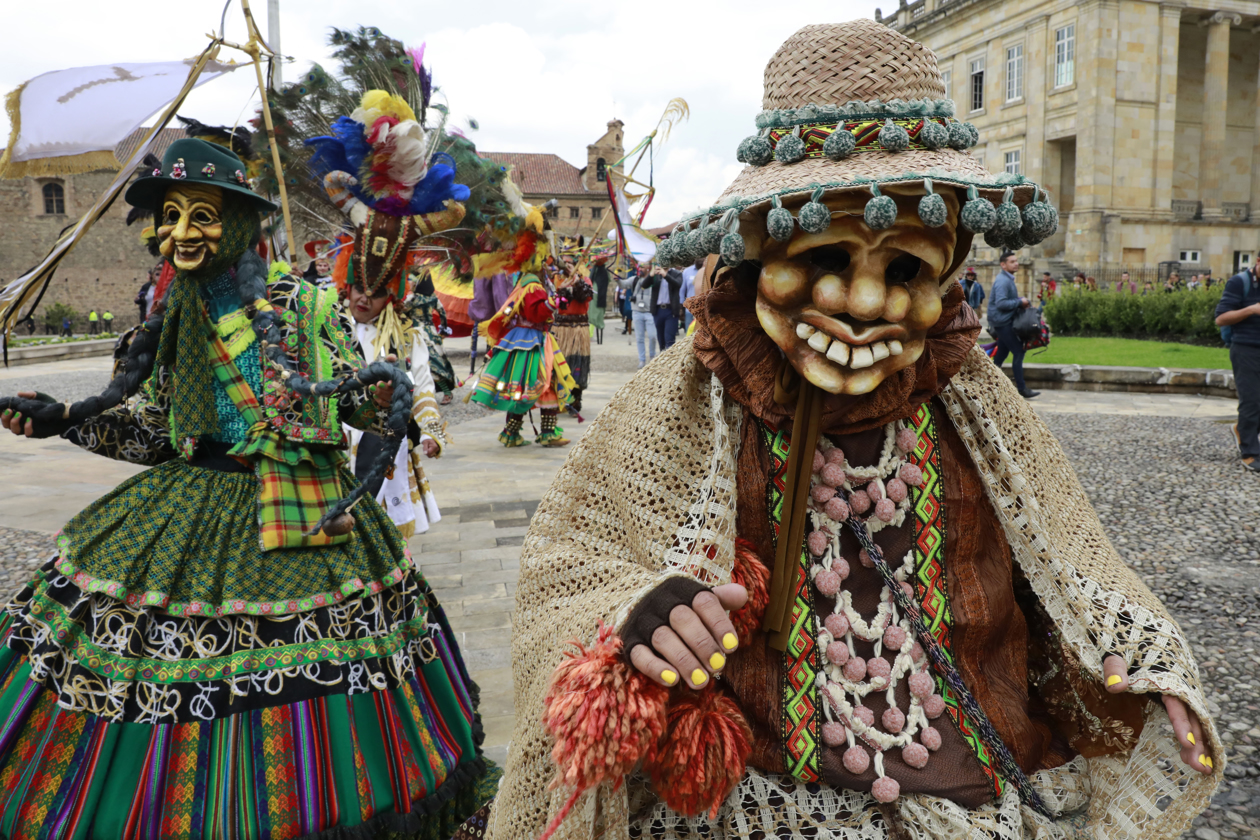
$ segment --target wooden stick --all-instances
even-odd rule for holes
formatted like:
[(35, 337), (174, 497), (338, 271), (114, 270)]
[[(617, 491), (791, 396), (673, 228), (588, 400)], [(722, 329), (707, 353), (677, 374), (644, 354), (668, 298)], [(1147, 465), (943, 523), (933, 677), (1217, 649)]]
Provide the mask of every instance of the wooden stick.
[(262, 73), (260, 44), (265, 44), (253, 18), (248, 0), (241, 0), (249, 34), (248, 44), (238, 48), (251, 55), (255, 69), (262, 105), (265, 129), (271, 150), (273, 166), (276, 173), (286, 234), (287, 256), (291, 262), (294, 251), (294, 241), (291, 214), (283, 172), (267, 95), (267, 89)]

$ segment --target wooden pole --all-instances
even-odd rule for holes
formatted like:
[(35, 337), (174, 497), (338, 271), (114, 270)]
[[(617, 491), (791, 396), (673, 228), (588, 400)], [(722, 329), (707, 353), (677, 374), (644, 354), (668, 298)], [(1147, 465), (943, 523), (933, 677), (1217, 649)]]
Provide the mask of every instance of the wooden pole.
[(271, 151), (273, 165), (277, 179), (285, 228), (287, 256), (291, 263), (295, 247), (294, 242), (292, 222), (286, 187), (270, 109), (267, 94), (267, 87), (263, 76), (261, 64), (261, 35), (253, 18), (248, 0), (241, 0), (249, 35), (249, 42), (240, 48), (251, 56), (254, 64), (262, 105), (265, 129)]

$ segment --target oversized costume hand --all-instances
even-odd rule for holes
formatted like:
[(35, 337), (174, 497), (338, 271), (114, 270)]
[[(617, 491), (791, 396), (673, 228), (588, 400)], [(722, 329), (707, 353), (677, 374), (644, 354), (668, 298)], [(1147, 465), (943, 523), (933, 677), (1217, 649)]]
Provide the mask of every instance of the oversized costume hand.
[(64, 417), (67, 406), (46, 395), (35, 392), (20, 392), (14, 397), (0, 397), (0, 422), (14, 434), (23, 435), (29, 438), (45, 438), (57, 436), (71, 428), (75, 424)]
[[(1167, 695), (1161, 695), (1162, 701), (1174, 730), (1176, 740), (1180, 748), (1180, 756), (1183, 762), (1194, 770), (1205, 775), (1211, 774), (1214, 768), (1211, 756), (1207, 754), (1201, 723), (1194, 712), (1188, 709), (1181, 699)], [(1114, 654), (1104, 658), (1103, 669), (1107, 690), (1111, 693), (1123, 693), (1130, 689), (1126, 664), (1122, 658)]]
[[(726, 664), (726, 656), (738, 648), (738, 636), (727, 612), (741, 608), (748, 599), (747, 589), (740, 584), (725, 584), (710, 589), (701, 587), (687, 603), (673, 599), (663, 601), (660, 609), (637, 610), (623, 635), (633, 666), (660, 685), (671, 686), (677, 684), (680, 674), (686, 676), (686, 684), (695, 689), (704, 688), (710, 676), (718, 674)], [(653, 601), (659, 590), (647, 597)]]

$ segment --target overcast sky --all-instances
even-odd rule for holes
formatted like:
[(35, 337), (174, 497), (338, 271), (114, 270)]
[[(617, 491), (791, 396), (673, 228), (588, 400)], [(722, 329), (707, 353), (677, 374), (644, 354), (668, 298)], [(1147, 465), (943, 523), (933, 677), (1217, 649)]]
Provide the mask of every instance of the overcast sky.
[[(828, 4), (790, 0), (647, 0), (604, 4), (582, 0), (391, 2), (384, 0), (281, 0), (282, 52), (295, 59), (285, 67), (286, 80), (293, 80), (314, 61), (334, 70), (326, 44), (329, 28), (372, 25), (414, 47), (426, 42), (426, 61), (461, 127), (472, 117), (481, 127), (470, 135), (483, 151), (554, 152), (578, 167), (586, 164), (586, 145), (600, 137), (613, 117), (624, 120), (627, 149), (652, 130), (671, 97), (686, 98), (692, 114), (659, 149), (655, 173), (658, 195), (646, 219), (649, 227), (669, 223), (687, 211), (712, 202), (741, 168), (733, 156), (738, 142), (753, 131), (752, 121), (760, 106), (764, 64), (781, 42), (803, 25), (872, 16), (880, 1), (887, 13), (896, 7), (890, 0), (846, 0)], [(219, 0), (184, 0), (178, 3), (47, 0), (41, 3), (9, 3), (0, 43), (0, 88), (7, 92), (31, 77), (53, 70), (113, 62), (170, 60), (195, 55), (206, 45), (205, 33), (218, 28), (223, 5)], [(252, 114), (258, 103), (252, 70), (245, 67), (194, 92), (180, 112), (206, 122), (231, 124)], [(228, 40), (244, 39), (240, 0), (232, 0), (226, 23)], [(253, 0), (254, 15), (266, 29), (266, 0)], [(7, 138), (7, 119), (0, 108), (0, 123)]]

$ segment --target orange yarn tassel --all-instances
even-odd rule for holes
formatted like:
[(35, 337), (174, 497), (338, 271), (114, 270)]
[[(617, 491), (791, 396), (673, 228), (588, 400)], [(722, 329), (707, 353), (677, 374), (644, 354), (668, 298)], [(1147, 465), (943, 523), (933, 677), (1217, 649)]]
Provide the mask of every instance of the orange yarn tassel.
[(668, 710), (668, 730), (653, 760), (645, 765), (657, 794), (671, 809), (686, 815), (694, 815), (707, 809), (710, 818), (716, 817), (720, 805), (742, 778), (751, 749), (752, 733), (738, 705), (711, 684), (701, 692), (681, 690), (672, 697)]
[(736, 542), (735, 560), (732, 572), (732, 582), (744, 586), (748, 592), (748, 602), (740, 609), (731, 613), (730, 617), (739, 637), (741, 644), (749, 644), (753, 632), (759, 628), (769, 601), (770, 569), (760, 561), (751, 542), (740, 537)]
[(575, 789), (539, 840), (548, 840), (567, 816), (582, 793), (608, 781), (617, 789), (637, 763), (653, 756), (666, 724), (665, 705), (669, 692), (626, 664), (622, 652), (622, 640), (600, 621), (595, 643), (588, 648), (573, 640), (577, 652), (567, 651), (563, 662), (556, 669), (544, 702), (544, 724), (555, 740), (551, 756), (559, 771), (551, 787), (565, 785)]

